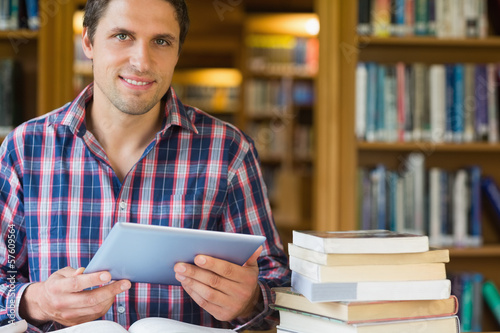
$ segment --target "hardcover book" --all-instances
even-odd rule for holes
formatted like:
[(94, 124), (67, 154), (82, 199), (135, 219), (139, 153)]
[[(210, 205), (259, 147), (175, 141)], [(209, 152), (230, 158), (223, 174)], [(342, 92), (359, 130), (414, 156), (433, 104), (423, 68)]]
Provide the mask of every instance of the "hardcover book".
[(349, 323), (373, 322), (380, 321), (427, 318), (456, 315), (458, 311), (458, 299), (453, 295), (448, 298), (439, 300), (416, 300), (394, 301), (352, 302), (311, 302), (301, 294), (293, 291), (291, 288), (281, 287), (283, 288), (272, 288), (276, 296), (274, 307), (278, 309), (281, 308), (290, 309), (333, 318)]
[(451, 281), (447, 279), (437, 280), (407, 281), (382, 281), (374, 282), (370, 281), (358, 282), (319, 282), (293, 271), (291, 284), (294, 291), (298, 292), (305, 296), (309, 301), (314, 302), (353, 301), (374, 301), (397, 300), (412, 300), (445, 299), (451, 297)]
[(294, 244), (301, 247), (325, 253), (409, 253), (424, 252), (429, 250), (428, 236), (394, 232), (386, 230), (371, 230), (349, 231), (345, 232), (341, 231), (298, 231), (294, 230), (292, 235)]

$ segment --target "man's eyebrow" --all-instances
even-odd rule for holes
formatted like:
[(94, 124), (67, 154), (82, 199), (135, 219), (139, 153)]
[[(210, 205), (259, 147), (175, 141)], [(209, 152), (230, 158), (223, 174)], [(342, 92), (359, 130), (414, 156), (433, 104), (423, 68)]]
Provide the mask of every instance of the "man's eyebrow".
[[(117, 27), (114, 28), (110, 30), (110, 35), (121, 34), (125, 34), (133, 36), (136, 34), (134, 31), (123, 28)], [(172, 34), (168, 33), (162, 33), (154, 35), (154, 39), (164, 39), (173, 42), (174, 42), (178, 39)]]

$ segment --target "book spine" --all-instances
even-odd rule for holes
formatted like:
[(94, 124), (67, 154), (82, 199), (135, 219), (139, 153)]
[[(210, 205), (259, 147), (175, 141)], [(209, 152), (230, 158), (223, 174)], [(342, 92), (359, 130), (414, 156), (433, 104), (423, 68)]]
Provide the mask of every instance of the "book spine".
[(481, 273), (476, 272), (472, 274), (472, 285), (473, 291), (472, 295), (473, 299), (472, 304), (473, 304), (471, 326), (471, 331), (476, 332), (482, 332), (483, 304), (482, 289), (484, 277)]
[(371, 8), (372, 0), (359, 0), (358, 5), (358, 24), (357, 31), (358, 35), (363, 36), (372, 34), (371, 33)]
[(397, 89), (397, 104), (398, 126), (398, 141), (404, 141), (405, 125), (406, 108), (405, 95), (405, 89), (406, 91), (405, 85), (406, 81), (405, 78), (406, 74), (405, 73), (405, 64), (401, 62), (396, 64)]
[(464, 125), (464, 64), (455, 64), (453, 68), (454, 69), (453, 86), (453, 94), (452, 117), (452, 122), (453, 142), (457, 143), (461, 143), (463, 141)]
[(372, 16), (373, 22), (373, 35), (379, 37), (386, 37), (390, 36), (390, 19), (391, 15), (390, 13), (391, 7), (390, 0), (375, 0), (374, 7)]
[(488, 139), (488, 86), (487, 69), (487, 65), (483, 64), (476, 65), (475, 78), (475, 96), (476, 112), (475, 116), (476, 126), (476, 133), (478, 140), (482, 141)]
[(374, 142), (376, 139), (376, 112), (377, 90), (376, 88), (377, 84), (377, 64), (371, 62), (367, 64), (367, 71), (368, 77), (367, 92), (366, 115), (366, 140), (369, 142)]
[(445, 138), (444, 142), (450, 142), (453, 140), (454, 104), (455, 99), (454, 90), (454, 65), (449, 64), (445, 66), (446, 70), (446, 90), (445, 94), (446, 104), (446, 121)]
[(415, 0), (406, 0), (405, 3), (405, 35), (410, 36), (414, 35), (415, 23)]
[(437, 26), (436, 17), (436, 0), (428, 0), (428, 35), (431, 36), (435, 36), (436, 34), (436, 24)]
[(460, 275), (462, 288), (461, 301), (460, 317), (461, 329), (462, 332), (470, 332), (472, 326), (473, 304), (473, 287), (471, 275), (466, 273)]
[(10, 0), (0, 0), (0, 30), (8, 30), (10, 25)]
[(27, 19), (29, 29), (34, 30), (38, 30), (39, 28), (40, 23), (39, 16), (39, 5), (38, 0), (26, 0), (27, 15), (28, 21)]
[(386, 141), (386, 135), (385, 131), (386, 127), (385, 120), (385, 114), (387, 111), (385, 104), (385, 92), (386, 70), (386, 66), (381, 64), (377, 65), (377, 73), (376, 96), (376, 126), (375, 135), (376, 141)]
[(482, 293), (487, 305), (488, 305), (498, 323), (500, 323), (500, 295), (496, 286), (494, 282), (490, 281), (486, 281), (483, 285)]
[(415, 0), (415, 35), (418, 35), (423, 36), (428, 35), (428, 24), (429, 20), (428, 13), (428, 0)]
[(498, 100), (497, 75), (497, 65), (492, 63), (487, 65), (487, 72), (488, 98), (488, 140), (490, 143), (494, 143), (498, 142), (499, 133), (498, 124), (499, 119), (498, 112)]
[(385, 106), (386, 104), (385, 113), (385, 133), (387, 142), (393, 142), (397, 141), (398, 137), (398, 131), (397, 108), (397, 86), (396, 71), (395, 66), (391, 65), (387, 65), (386, 78), (385, 83), (384, 95), (385, 93)]
[(470, 197), (470, 211), (469, 216), (468, 241), (468, 245), (475, 247), (482, 246), (483, 242), (483, 233), (481, 213), (482, 209), (481, 196), (481, 168), (478, 166), (473, 166), (469, 168), (470, 190), (469, 189)]
[(393, 34), (396, 36), (403, 36), (406, 34), (405, 27), (405, 0), (395, 0), (395, 4), (393, 9), (394, 13), (394, 25)]
[(367, 97), (367, 79), (368, 77), (366, 65), (363, 63), (358, 63), (356, 71), (356, 111), (355, 130), (356, 136), (358, 140), (365, 140), (366, 124)]
[(442, 172), (440, 168), (431, 168), (429, 171), (429, 194), (430, 200), (429, 211), (430, 209), (429, 218), (429, 242), (430, 246), (441, 246), (441, 219), (442, 215), (441, 208), (442, 210), (441, 193), (441, 172)]
[(498, 229), (500, 230), (500, 190), (497, 185), (494, 179), (488, 176), (486, 176), (481, 179), (481, 189), (485, 199), (489, 204), (494, 214), (493, 219), (492, 219)]
[(475, 139), (475, 126), (474, 122), (475, 110), (475, 97), (474, 99), (475, 91), (474, 79), (475, 75), (475, 64), (465, 64), (464, 81), (464, 115), (465, 119), (464, 130), (464, 142), (473, 142)]
[(445, 131), (445, 124), (446, 122), (445, 117), (446, 101), (445, 97), (446, 81), (445, 65), (439, 65), (431, 65), (429, 71), (429, 97), (431, 124), (431, 142), (440, 143), (444, 141)]

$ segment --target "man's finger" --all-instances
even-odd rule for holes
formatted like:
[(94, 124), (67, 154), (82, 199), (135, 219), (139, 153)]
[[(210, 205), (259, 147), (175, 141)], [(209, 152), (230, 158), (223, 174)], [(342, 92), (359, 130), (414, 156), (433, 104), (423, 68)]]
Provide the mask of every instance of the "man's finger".
[(88, 274), (84, 274), (76, 275), (77, 270), (68, 277), (60, 281), (58, 286), (61, 291), (70, 293), (74, 292), (78, 292), (88, 288), (103, 285), (111, 281), (111, 274), (108, 272), (97, 272)]

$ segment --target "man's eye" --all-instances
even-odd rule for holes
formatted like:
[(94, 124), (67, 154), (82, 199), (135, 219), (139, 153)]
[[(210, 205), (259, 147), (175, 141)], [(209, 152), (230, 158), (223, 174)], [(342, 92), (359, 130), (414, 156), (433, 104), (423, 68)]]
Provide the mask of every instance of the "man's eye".
[(169, 42), (163, 39), (157, 39), (156, 42), (156, 44), (161, 46), (165, 46), (169, 45)]
[(120, 40), (125, 40), (127, 39), (127, 35), (125, 34), (117, 34), (116, 37)]

